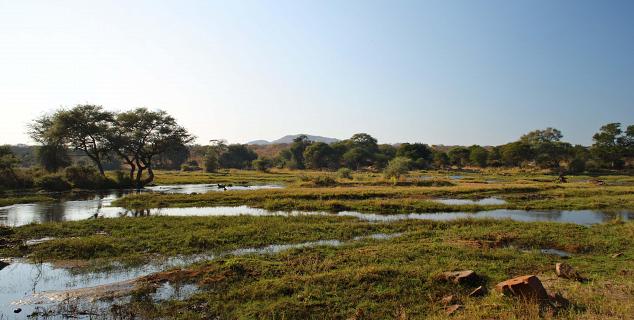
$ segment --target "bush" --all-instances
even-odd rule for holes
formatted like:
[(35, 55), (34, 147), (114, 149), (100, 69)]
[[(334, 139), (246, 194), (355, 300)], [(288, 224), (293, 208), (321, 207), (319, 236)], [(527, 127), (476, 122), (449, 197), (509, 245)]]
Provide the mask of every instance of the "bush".
[(46, 190), (55, 191), (65, 191), (71, 189), (71, 184), (67, 181), (59, 174), (49, 174), (51, 175), (46, 175), (39, 178), (35, 181), (35, 186)]
[(314, 178), (313, 177), (312, 181), (315, 186), (321, 186), (319, 187), (326, 186), (333, 186), (337, 184), (337, 183), (335, 179), (329, 176), (318, 176)]
[(67, 167), (64, 171), (65, 179), (70, 183), (76, 188), (87, 189), (103, 189), (115, 187), (116, 185), (115, 181), (108, 179), (100, 174), (94, 167), (84, 166), (73, 166)]
[(261, 158), (254, 160), (252, 163), (253, 168), (256, 170), (264, 172), (268, 172), (270, 168), (274, 167), (273, 166), (273, 162), (271, 159), (267, 158)]
[(193, 166), (189, 164), (184, 164), (182, 165), (181, 166), (181, 171), (187, 172), (198, 171), (202, 169), (196, 165), (197, 166)]
[(337, 170), (337, 177), (343, 179), (353, 179), (352, 174), (352, 170), (348, 168), (339, 168), (341, 169)]
[(337, 181), (332, 177), (324, 175), (320, 176), (311, 176), (301, 175), (300, 174), (299, 179), (304, 182), (306, 182), (301, 185), (306, 186), (313, 186), (320, 187), (329, 186), (333, 186), (337, 185)]
[(411, 162), (408, 158), (400, 157), (396, 157), (389, 162), (387, 167), (385, 168), (384, 173), (385, 178), (390, 178), (399, 179), (401, 175), (405, 174), (409, 171), (411, 166)]
[(204, 162), (204, 171), (208, 173), (216, 172), (219, 168), (219, 161), (217, 156), (215, 152), (208, 152), (205, 156), (203, 160)]
[(568, 165), (568, 171), (573, 174), (576, 174), (584, 172), (586, 168), (586, 162), (583, 160), (578, 158), (574, 158)]
[(132, 185), (132, 180), (130, 179), (129, 172), (119, 170), (114, 172), (114, 183), (119, 187), (131, 187)]

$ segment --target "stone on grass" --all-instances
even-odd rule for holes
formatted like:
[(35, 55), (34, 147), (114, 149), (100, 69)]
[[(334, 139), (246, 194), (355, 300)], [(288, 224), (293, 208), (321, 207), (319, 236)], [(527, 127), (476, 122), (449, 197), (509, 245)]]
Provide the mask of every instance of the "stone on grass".
[(507, 296), (518, 297), (529, 300), (547, 300), (549, 297), (547, 292), (540, 280), (534, 275), (526, 275), (504, 281), (496, 285), (495, 290)]
[(445, 309), (445, 312), (447, 315), (451, 315), (455, 313), (463, 308), (463, 306), (458, 304), (454, 304), (454, 305), (447, 306)]
[(613, 258), (618, 258), (624, 255), (623, 254), (622, 252), (618, 252), (620, 253), (616, 253), (611, 256)]
[(579, 274), (573, 267), (566, 263), (558, 263), (555, 265), (555, 269), (557, 276), (563, 278), (582, 282), (586, 280), (586, 279)]
[(454, 271), (446, 272), (442, 273), (441, 278), (447, 281), (450, 281), (457, 284), (477, 284), (480, 279), (478, 275), (472, 270), (464, 270), (462, 271)]
[(446, 296), (441, 299), (441, 303), (445, 306), (453, 304), (455, 304), (459, 301), (458, 300), (454, 295), (450, 295)]

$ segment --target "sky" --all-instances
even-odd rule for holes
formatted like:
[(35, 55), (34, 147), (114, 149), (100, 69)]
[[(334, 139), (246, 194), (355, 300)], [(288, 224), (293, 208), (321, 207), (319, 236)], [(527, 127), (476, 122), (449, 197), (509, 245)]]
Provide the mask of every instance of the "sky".
[(358, 132), (370, 133), (382, 143), (411, 142), (452, 145), (495, 145), (512, 141), (529, 131), (553, 126), (561, 130), (566, 141), (588, 145), (594, 132), (607, 122), (634, 124), (634, 1), (536, 0), (500, 0), (378, 1), (372, 0), (206, 1), (63, 1), (0, 0), (0, 144), (33, 143), (26, 133), (29, 121), (54, 109), (87, 103), (101, 105), (110, 110), (125, 110), (138, 107), (166, 110), (197, 137), (200, 144), (219, 137), (236, 144), (258, 139), (273, 140), (287, 134), (306, 133), (345, 139)]

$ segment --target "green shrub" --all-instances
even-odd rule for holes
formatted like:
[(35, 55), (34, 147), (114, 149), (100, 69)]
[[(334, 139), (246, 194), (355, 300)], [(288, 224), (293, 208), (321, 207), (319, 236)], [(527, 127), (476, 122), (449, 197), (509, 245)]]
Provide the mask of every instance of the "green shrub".
[(313, 184), (313, 185), (322, 187), (325, 186), (333, 186), (337, 184), (336, 180), (333, 178), (329, 176), (317, 176), (311, 179)]
[(130, 187), (132, 186), (132, 181), (130, 178), (129, 172), (119, 170), (114, 172), (114, 182), (116, 186), (121, 188)]
[(193, 166), (190, 164), (184, 164), (182, 165), (181, 166), (181, 171), (187, 172), (198, 171), (202, 169), (198, 166), (197, 165)]
[(64, 171), (64, 175), (67, 181), (72, 184), (74, 188), (89, 189), (103, 189), (116, 187), (115, 181), (109, 179), (101, 175), (94, 167), (86, 166), (73, 166), (67, 167)]
[(216, 172), (219, 168), (219, 160), (217, 154), (214, 152), (208, 152), (205, 156), (203, 160), (204, 162), (204, 171), (208, 173)]
[(387, 168), (385, 168), (384, 173), (385, 178), (399, 179), (401, 175), (406, 174), (410, 170), (411, 166), (411, 160), (407, 158), (403, 157), (397, 157), (389, 161)]
[(586, 168), (586, 162), (583, 160), (578, 158), (574, 158), (568, 165), (568, 171), (573, 174), (576, 174), (584, 172)]
[(336, 173), (338, 178), (345, 179), (353, 179), (352, 174), (352, 170), (348, 168), (340, 168)]
[(260, 158), (253, 161), (252, 160), (252, 165), (255, 170), (264, 172), (268, 172), (273, 166), (273, 161), (269, 158)]
[(71, 189), (71, 184), (67, 181), (59, 174), (48, 174), (50, 175), (45, 175), (36, 179), (35, 184), (36, 187), (52, 191), (65, 191)]

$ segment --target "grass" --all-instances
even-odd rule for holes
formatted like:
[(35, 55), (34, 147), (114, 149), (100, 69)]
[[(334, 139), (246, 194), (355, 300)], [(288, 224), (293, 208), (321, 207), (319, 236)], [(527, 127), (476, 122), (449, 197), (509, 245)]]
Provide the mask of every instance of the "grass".
[(0, 197), (0, 207), (13, 205), (16, 204), (32, 203), (39, 202), (46, 202), (55, 201), (55, 199), (48, 196), (42, 195), (25, 195), (23, 196), (6, 196)]
[[(310, 210), (341, 211), (352, 210), (368, 212), (386, 213), (478, 211), (504, 208), (510, 209), (557, 210), (597, 209), (602, 210), (624, 210), (634, 208), (634, 186), (596, 186), (586, 182), (576, 182), (565, 184), (557, 184), (550, 182), (531, 182), (523, 180), (491, 183), (475, 183), (468, 180), (459, 182), (452, 186), (436, 187), (401, 186), (352, 186), (312, 187), (290, 186), (284, 189), (272, 190), (234, 191), (220, 193), (214, 192), (193, 195), (175, 194), (146, 194), (130, 195), (116, 201), (115, 205), (130, 208), (227, 206), (245, 205), (273, 210)], [(432, 200), (439, 198), (457, 198), (476, 199), (485, 197), (497, 197), (505, 199), (508, 203), (500, 205), (445, 205)]]
[[(633, 311), (634, 283), (631, 272), (634, 267), (634, 223), (614, 223), (585, 227), (570, 224), (536, 223), (527, 224), (509, 221), (471, 220), (448, 222), (404, 221), (387, 224), (373, 224), (345, 218), (323, 217), (143, 217), (31, 225), (12, 229), (9, 238), (16, 240), (47, 236), (62, 238), (27, 248), (19, 248), (21, 254), (58, 259), (106, 259), (125, 260), (130, 257), (226, 251), (237, 248), (330, 239), (349, 240), (356, 236), (382, 232), (403, 232), (402, 236), (388, 240), (366, 240), (350, 242), (340, 247), (321, 247), (294, 249), (274, 255), (231, 256), (190, 266), (178, 272), (153, 275), (155, 279), (198, 284), (201, 290), (188, 300), (154, 304), (145, 299), (134, 300), (124, 307), (143, 318), (174, 317), (184, 319), (222, 318), (243, 319), (261, 318), (308, 319), (324, 319), (445, 318), (440, 299), (447, 294), (456, 294), (466, 306), (455, 318), (462, 319), (496, 318), (511, 319), (532, 318), (540, 313), (537, 305), (501, 297), (492, 292), (480, 299), (466, 296), (471, 289), (438, 281), (436, 276), (446, 270), (472, 269), (483, 276), (483, 283), (491, 289), (498, 281), (524, 274), (537, 274), (550, 292), (560, 292), (574, 303), (574, 308), (563, 311), (557, 318), (578, 319), (624, 319)], [(539, 253), (539, 248), (554, 248), (570, 252), (573, 256), (567, 261), (592, 280), (583, 284), (555, 278), (554, 265), (560, 258)], [(621, 258), (610, 258), (616, 251), (625, 253)], [(94, 234), (104, 230), (109, 236)]]
[[(119, 308), (118, 312), (143, 318), (224, 319), (446, 319), (440, 299), (447, 294), (456, 294), (465, 306), (452, 319), (533, 319), (539, 317), (569, 319), (628, 319), (634, 311), (634, 222), (613, 222), (590, 227), (555, 223), (523, 223), (506, 220), (473, 219), (447, 222), (414, 220), (373, 223), (352, 218), (329, 216), (289, 216), (185, 217), (151, 216), (35, 224), (14, 228), (0, 228), (0, 256), (19, 256), (54, 262), (80, 261), (85, 271), (108, 268), (114, 260), (131, 266), (164, 257), (204, 253), (221, 253), (241, 248), (335, 239), (346, 241), (343, 246), (294, 249), (271, 255), (223, 256), (218, 259), (194, 264), (178, 270), (150, 275), (130, 301)], [(556, 177), (542, 172), (491, 170), (468, 172), (412, 171), (395, 185), (375, 173), (353, 173), (353, 179), (336, 179), (334, 173), (279, 171), (268, 173), (234, 170), (219, 174), (158, 172), (158, 184), (190, 183), (285, 184), (285, 189), (217, 192), (193, 195), (165, 194), (141, 194), (123, 197), (115, 204), (132, 208), (243, 205), (279, 210), (354, 210), (385, 213), (409, 212), (476, 211), (496, 208), (554, 210), (576, 209), (631, 210), (634, 206), (634, 177), (624, 175), (597, 176), (572, 176), (566, 184), (553, 183)], [(498, 282), (523, 274), (537, 274), (551, 293), (560, 292), (572, 302), (572, 307), (554, 315), (544, 313), (536, 303), (507, 298), (491, 292), (480, 298), (467, 297), (472, 288), (437, 281), (437, 277), (442, 271), (472, 269), (482, 276), (482, 284), (491, 289)], [(158, 281), (197, 284), (200, 289), (195, 295), (182, 301), (153, 302), (143, 295)], [(571, 252), (569, 263), (591, 280), (585, 284), (556, 278), (553, 265), (563, 259), (540, 253), (543, 247)], [(469, 205), (451, 206), (432, 201), (438, 198), (478, 199), (486, 197), (501, 197), (507, 204), (492, 206)], [(403, 233), (400, 237), (387, 240), (352, 240), (356, 237), (375, 233)], [(32, 246), (23, 246), (24, 240), (54, 236), (51, 241)], [(322, 176), (334, 178), (331, 186), (317, 186), (323, 181)], [(602, 179), (606, 185), (591, 184), (590, 179)], [(611, 258), (618, 251), (624, 254), (618, 258)], [(451, 179), (451, 175), (461, 175), (462, 179)]]

